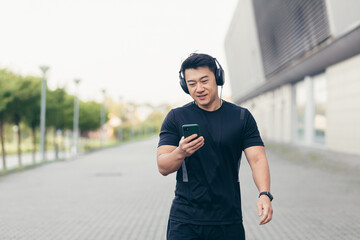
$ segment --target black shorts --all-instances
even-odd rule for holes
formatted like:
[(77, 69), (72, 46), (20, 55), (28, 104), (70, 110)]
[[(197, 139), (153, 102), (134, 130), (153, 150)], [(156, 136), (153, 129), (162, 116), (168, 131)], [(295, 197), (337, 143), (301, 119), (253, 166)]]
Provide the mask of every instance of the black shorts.
[(167, 236), (167, 240), (245, 240), (245, 233), (244, 228), (242, 223), (238, 224), (214, 225), (199, 225), (179, 222), (172, 220), (168, 220)]

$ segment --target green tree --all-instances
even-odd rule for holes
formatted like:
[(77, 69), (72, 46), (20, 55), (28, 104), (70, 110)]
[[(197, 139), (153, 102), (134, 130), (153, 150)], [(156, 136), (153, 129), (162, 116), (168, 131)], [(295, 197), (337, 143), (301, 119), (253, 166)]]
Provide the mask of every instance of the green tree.
[(16, 88), (12, 95), (14, 96), (8, 104), (7, 114), (9, 114), (10, 118), (10, 122), (14, 123), (17, 127), (17, 148), (19, 163), (20, 167), (22, 165), (22, 161), (21, 156), (22, 155), (21, 144), (22, 135), (21, 134), (22, 130), (21, 125), (23, 119), (26, 115), (25, 114), (26, 109), (34, 103), (32, 102), (34, 93), (32, 88), (33, 82), (31, 78), (24, 78), (19, 75), (14, 75), (16, 76), (12, 81), (16, 84)]
[[(100, 125), (101, 104), (96, 102), (92, 101), (87, 102), (79, 101), (79, 128), (82, 135), (86, 135), (88, 133), (87, 132), (99, 129)], [(108, 120), (107, 116), (106, 118), (106, 122)]]
[(9, 117), (7, 113), (8, 107), (9, 109), (9, 104), (13, 99), (13, 94), (15, 91), (15, 83), (17, 76), (6, 69), (0, 69), (0, 130), (1, 148), (2, 152), (3, 168), (5, 169), (7, 168), (6, 163), (5, 136), (4, 138), (4, 125), (7, 120)]
[(28, 96), (26, 106), (23, 110), (24, 122), (26, 125), (30, 127), (32, 136), (32, 145), (33, 143), (32, 154), (33, 162), (34, 164), (36, 160), (35, 158), (37, 149), (36, 148), (36, 131), (38, 127), (40, 124), (40, 113), (41, 91), (41, 78), (39, 77), (30, 76), (26, 76), (24, 80), (29, 82), (28, 90), (30, 93)]
[(56, 157), (58, 157), (58, 153), (60, 148), (59, 144), (56, 140), (56, 131), (60, 129), (63, 133), (65, 129), (72, 129), (73, 115), (73, 96), (69, 95), (65, 90), (65, 88), (57, 88), (55, 91), (48, 90), (47, 94), (47, 98), (46, 123), (47, 128), (52, 128), (54, 131), (54, 145), (56, 153)]

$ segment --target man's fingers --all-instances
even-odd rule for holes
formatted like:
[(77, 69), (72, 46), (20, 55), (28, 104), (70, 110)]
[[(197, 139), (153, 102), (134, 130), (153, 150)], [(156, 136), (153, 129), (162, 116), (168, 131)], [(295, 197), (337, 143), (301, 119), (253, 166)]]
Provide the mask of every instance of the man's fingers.
[(180, 146), (181, 144), (182, 148), (188, 148), (192, 146), (196, 143), (198, 139), (195, 139), (197, 135), (195, 134), (192, 135), (186, 138), (185, 139), (183, 135), (182, 137), (179, 144)]
[(192, 154), (199, 149), (204, 145), (204, 140), (202, 140), (196, 143), (196, 144), (192, 146), (187, 149), (190, 154)]
[(265, 215), (264, 215), (259, 223), (259, 225), (263, 225), (265, 221)]
[(190, 143), (195, 144), (189, 148), (194, 149), (195, 149), (202, 145), (204, 142), (204, 141), (203, 137), (199, 137), (201, 138), (197, 139)]
[(197, 134), (193, 134), (189, 136), (184, 139), (185, 144), (186, 143), (189, 143), (197, 137), (199, 136)]
[(273, 212), (272, 208), (269, 206), (268, 206), (264, 208), (264, 213), (262, 218), (259, 224), (261, 224), (259, 225), (265, 224), (272, 220), (272, 216)]
[(204, 141), (204, 138), (202, 137), (200, 137), (196, 139), (191, 141), (192, 142), (188, 142), (186, 145), (186, 148), (193, 148), (200, 143)]
[(265, 214), (262, 220), (261, 219), (260, 225), (262, 225), (268, 223), (270, 221), (271, 221), (272, 218), (271, 217), (269, 213), (266, 217)]
[(261, 225), (266, 223), (266, 221), (268, 217), (268, 209), (265, 208), (263, 212), (263, 216), (259, 224)]
[(180, 147), (183, 152), (185, 152), (186, 156), (190, 156), (191, 155), (196, 151), (203, 146), (204, 142), (204, 138), (201, 136), (196, 139), (193, 138), (195, 138), (197, 137), (197, 134), (194, 134), (186, 138), (182, 137), (182, 138), (180, 142)]
[(272, 220), (273, 210), (271, 207), (269, 210), (268, 216), (266, 220), (266, 223), (271, 221)]
[(262, 214), (262, 208), (263, 210), (262, 205), (259, 204), (257, 205), (258, 213), (259, 218)]

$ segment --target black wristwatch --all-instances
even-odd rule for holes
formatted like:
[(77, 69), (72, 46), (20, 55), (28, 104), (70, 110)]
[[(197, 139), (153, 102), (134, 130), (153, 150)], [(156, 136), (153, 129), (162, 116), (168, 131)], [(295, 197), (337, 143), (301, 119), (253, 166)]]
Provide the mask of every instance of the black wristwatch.
[(259, 195), (259, 199), (261, 195), (267, 195), (270, 199), (271, 202), (273, 199), (273, 197), (271, 193), (269, 192), (261, 192)]

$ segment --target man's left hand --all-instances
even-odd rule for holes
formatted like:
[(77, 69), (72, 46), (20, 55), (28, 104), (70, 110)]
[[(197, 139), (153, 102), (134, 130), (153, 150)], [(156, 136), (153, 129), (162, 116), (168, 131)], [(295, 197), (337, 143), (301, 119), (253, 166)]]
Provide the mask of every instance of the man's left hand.
[(259, 224), (260, 225), (262, 225), (267, 223), (272, 220), (273, 211), (269, 197), (265, 195), (261, 195), (257, 203), (258, 213), (259, 217), (263, 216)]

